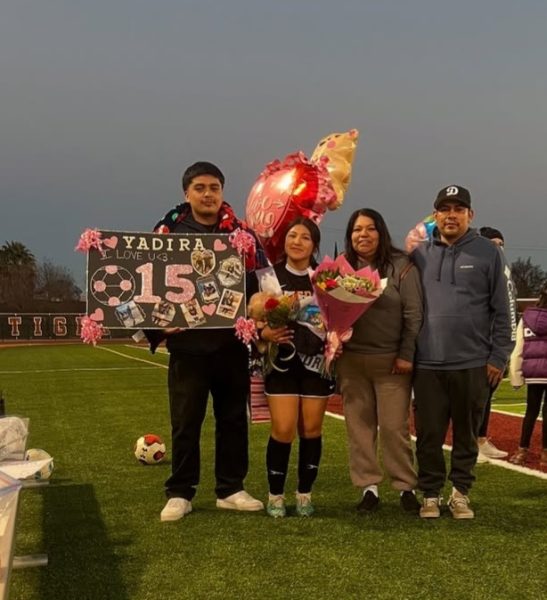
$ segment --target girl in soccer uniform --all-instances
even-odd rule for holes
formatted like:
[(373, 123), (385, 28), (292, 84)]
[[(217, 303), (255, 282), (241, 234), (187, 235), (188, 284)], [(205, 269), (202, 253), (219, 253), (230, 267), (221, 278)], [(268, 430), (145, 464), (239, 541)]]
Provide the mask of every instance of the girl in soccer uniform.
[(297, 293), (301, 306), (297, 321), (292, 327), (273, 328), (266, 326), (260, 331), (260, 338), (266, 342), (278, 344), (279, 351), (272, 370), (265, 376), (265, 389), (271, 416), (271, 433), (268, 444), (266, 459), (269, 487), (268, 514), (273, 517), (284, 517), (286, 513), (284, 490), (292, 443), (298, 431), (299, 437), (298, 482), (296, 497), (296, 513), (300, 516), (311, 516), (315, 510), (311, 501), (311, 490), (317, 475), (321, 454), (322, 440), (321, 436), (323, 419), (328, 399), (334, 393), (334, 381), (321, 375), (324, 363), (324, 335), (316, 333), (322, 323), (318, 308), (313, 302), (313, 290), (309, 275), (311, 266), (315, 266), (314, 256), (319, 249), (320, 233), (317, 225), (308, 219), (298, 218), (289, 225), (284, 241), (285, 259), (273, 267), (283, 293), (289, 295)]

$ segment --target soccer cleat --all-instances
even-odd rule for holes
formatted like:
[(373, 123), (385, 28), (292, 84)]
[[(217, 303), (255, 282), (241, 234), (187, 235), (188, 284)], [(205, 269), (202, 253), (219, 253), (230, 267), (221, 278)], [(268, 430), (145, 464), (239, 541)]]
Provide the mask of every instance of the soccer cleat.
[(160, 521), (175, 521), (180, 519), (192, 511), (192, 505), (190, 501), (184, 498), (174, 497), (169, 499), (160, 514)]
[(479, 456), (481, 455), (487, 459), (500, 459), (508, 457), (508, 452), (500, 450), (487, 438), (483, 443), (479, 443)]
[(402, 492), (400, 496), (400, 505), (404, 512), (408, 513), (417, 514), (419, 511), (421, 506), (419, 502), (416, 497), (415, 492), (406, 490)]
[(275, 495), (269, 494), (268, 501), (266, 509), (268, 515), (274, 518), (282, 518), (286, 516), (285, 499), (283, 495)]
[(314, 506), (311, 501), (311, 493), (302, 493), (296, 492), (296, 512), (297, 516), (304, 517), (308, 517), (312, 516), (315, 511)]
[(419, 511), (419, 516), (426, 519), (431, 518), (440, 518), (440, 507), (442, 500), (440, 497), (424, 497), (422, 506)]
[(378, 508), (379, 502), (379, 497), (375, 495), (371, 490), (367, 490), (364, 494), (361, 500), (356, 509), (358, 513), (363, 514), (369, 513), (374, 511)]
[(469, 504), (469, 498), (465, 495), (454, 489), (450, 498), (448, 502), (448, 506), (451, 512), (454, 519), (474, 519), (474, 513)]
[(216, 504), (217, 508), (242, 511), (257, 511), (265, 509), (263, 503), (249, 495), (246, 491), (243, 490), (222, 499), (217, 499)]

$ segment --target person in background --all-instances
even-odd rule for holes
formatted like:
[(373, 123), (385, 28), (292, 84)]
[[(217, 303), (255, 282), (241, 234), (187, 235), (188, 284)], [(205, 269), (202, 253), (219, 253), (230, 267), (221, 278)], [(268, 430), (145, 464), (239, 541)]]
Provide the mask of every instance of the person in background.
[(297, 293), (301, 307), (296, 323), (284, 327), (272, 328), (266, 325), (260, 331), (259, 338), (265, 342), (278, 344), (279, 350), (272, 369), (265, 377), (265, 389), (271, 417), (271, 432), (267, 447), (266, 462), (269, 486), (267, 513), (274, 518), (286, 517), (286, 508), (284, 490), (292, 444), (297, 432), (299, 436), (298, 477), (296, 496), (296, 512), (298, 516), (309, 517), (315, 512), (311, 494), (313, 485), (318, 473), (322, 447), (322, 424), (328, 400), (334, 392), (334, 380), (321, 375), (321, 371), (324, 364), (324, 339), (313, 332), (313, 321), (320, 317), (317, 306), (312, 303), (313, 289), (310, 277), (310, 267), (316, 266), (314, 258), (319, 249), (320, 233), (316, 224), (308, 219), (301, 217), (296, 219), (288, 226), (284, 242), (285, 259), (274, 266), (275, 275), (283, 294), (290, 295)]
[(417, 340), (416, 367), (414, 383), (417, 440), (418, 486), (424, 495), (421, 518), (439, 518), (446, 470), (443, 446), (450, 421), (453, 433), (450, 478), (453, 486), (448, 505), (454, 519), (470, 519), (475, 517), (467, 494), (474, 480), (473, 470), (478, 456), (478, 431), (490, 389), (498, 384), (502, 377), (513, 345), (513, 333), (510, 310), (511, 299), (508, 293), (508, 276), (501, 254), (495, 245), (480, 236), (477, 230), (470, 227), (474, 215), (469, 191), (462, 186), (450, 185), (440, 190), (434, 202), (435, 228), (430, 239), (417, 245), (411, 256), (420, 273), (425, 301), (424, 323)]
[[(206, 414), (209, 392), (212, 397), (216, 427), (215, 469), (217, 508), (244, 511), (258, 511), (263, 509), (263, 503), (249, 495), (243, 488), (248, 469), (248, 436), (247, 407), (250, 385), (248, 366), (248, 349), (235, 337), (233, 328), (204, 329), (186, 329), (169, 328), (164, 330), (150, 330), (146, 332), (153, 352), (159, 343), (165, 339), (169, 355), (168, 385), (172, 435), (172, 473), (165, 484), (165, 492), (168, 500), (160, 515), (162, 521), (178, 520), (192, 511), (192, 502), (200, 476), (200, 444), (201, 428)], [(208, 162), (197, 162), (186, 169), (182, 178), (182, 186), (186, 201), (170, 211), (155, 227), (156, 233), (228, 233), (243, 225), (223, 198), (224, 176), (218, 167)]]
[(541, 289), (536, 306), (525, 309), (517, 329), (517, 341), (510, 362), (510, 380), (515, 389), (527, 384), (527, 398), (525, 415), (523, 420), (519, 448), (509, 459), (513, 464), (522, 465), (526, 462), (533, 430), (543, 402), (542, 419), (542, 449), (540, 464), (542, 468), (547, 468), (547, 280)]
[[(486, 462), (490, 459), (499, 459), (507, 457), (508, 453), (497, 448), (488, 436), (488, 428), (490, 416), (492, 399), (496, 388), (490, 388), (490, 393), (486, 403), (481, 424), (479, 428), (478, 439), (479, 452), (477, 462), (482, 463)], [(506, 268), (510, 268), (503, 251), (504, 245), (504, 238), (502, 233), (497, 229), (485, 226), (478, 229), (481, 236), (491, 240), (501, 250)], [(508, 279), (508, 290), (512, 296), (511, 315), (516, 324), (516, 295), (514, 286), (510, 276)]]
[(354, 269), (370, 266), (378, 270), (382, 278), (387, 278), (387, 285), (382, 294), (374, 303), (354, 324), (352, 337), (344, 344), (342, 354), (336, 364), (337, 382), (342, 395), (349, 446), (350, 473), (353, 484), (361, 489), (362, 496), (356, 510), (362, 514), (370, 513), (379, 507), (378, 485), (384, 479), (378, 456), (378, 436), (381, 444), (384, 468), (391, 480), (392, 487), (399, 492), (401, 508), (407, 512), (416, 513), (420, 505), (415, 495), (416, 475), (409, 431), (409, 414), (416, 339), (422, 323), (422, 295), (418, 272), (410, 262), (406, 254), (393, 246), (387, 226), (382, 216), (375, 209), (365, 208), (354, 212), (348, 222), (345, 238), (345, 256)]

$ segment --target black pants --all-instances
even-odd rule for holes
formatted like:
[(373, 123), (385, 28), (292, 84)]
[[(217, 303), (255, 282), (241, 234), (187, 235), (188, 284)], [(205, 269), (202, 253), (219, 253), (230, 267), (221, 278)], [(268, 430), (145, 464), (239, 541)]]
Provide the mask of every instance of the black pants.
[(416, 370), (414, 384), (416, 415), (418, 475), (418, 488), (423, 492), (425, 497), (435, 497), (440, 495), (446, 479), (446, 467), (442, 448), (450, 421), (452, 421), (453, 445), (451, 456), (451, 469), (448, 477), (459, 492), (467, 494), (474, 480), (473, 470), (478, 455), (477, 436), (489, 390), (485, 366), (476, 368), (450, 371), (420, 369)]
[(216, 493), (218, 498), (224, 498), (243, 489), (243, 482), (248, 470), (248, 438), (247, 407), (249, 391), (248, 356), (246, 347), (239, 342), (222, 351), (205, 356), (196, 356), (185, 354), (172, 354), (169, 363), (168, 381), (172, 434), (172, 474), (165, 484), (167, 497), (181, 497), (191, 500), (195, 494), (200, 475), (200, 439), (201, 429), (206, 413), (209, 391), (212, 396), (216, 426), (215, 443), (215, 461)]
[(489, 388), (489, 394), (485, 405), (481, 422), (478, 433), (478, 437), (482, 438), (486, 438), (488, 433), (488, 429), (489, 421), (491, 410), (491, 401), (494, 393), (497, 388), (497, 386)]
[(525, 415), (523, 420), (521, 436), (520, 442), (520, 446), (524, 448), (529, 448), (530, 443), (535, 423), (539, 414), (543, 398), (543, 409), (542, 414), (543, 418), (542, 427), (542, 448), (547, 449), (547, 384), (528, 384), (527, 389), (527, 402)]

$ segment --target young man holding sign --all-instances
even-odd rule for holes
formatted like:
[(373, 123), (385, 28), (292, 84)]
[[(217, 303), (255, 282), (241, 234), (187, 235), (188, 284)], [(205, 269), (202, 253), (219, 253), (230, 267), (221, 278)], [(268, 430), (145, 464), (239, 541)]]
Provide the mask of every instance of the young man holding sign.
[[(249, 389), (248, 355), (246, 346), (235, 337), (233, 327), (211, 329), (169, 329), (147, 332), (153, 351), (164, 338), (170, 354), (168, 382), (172, 435), (172, 474), (166, 482), (167, 503), (161, 513), (161, 521), (174, 521), (191, 512), (193, 499), (200, 476), (200, 437), (202, 424), (205, 417), (209, 392), (212, 396), (216, 427), (215, 469), (217, 504), (219, 508), (246, 511), (263, 510), (263, 504), (245, 492), (243, 482), (248, 472), (248, 448), (247, 405)], [(242, 226), (230, 207), (223, 199), (224, 176), (216, 166), (207, 162), (198, 162), (188, 168), (181, 179), (186, 201), (168, 213), (156, 226), (156, 233), (229, 233)], [(207, 261), (207, 256), (198, 256), (193, 267), (211, 280), (204, 283), (209, 294), (215, 295), (215, 281), (211, 276), (213, 267)], [(188, 302), (187, 311), (191, 315), (192, 309)]]

